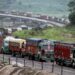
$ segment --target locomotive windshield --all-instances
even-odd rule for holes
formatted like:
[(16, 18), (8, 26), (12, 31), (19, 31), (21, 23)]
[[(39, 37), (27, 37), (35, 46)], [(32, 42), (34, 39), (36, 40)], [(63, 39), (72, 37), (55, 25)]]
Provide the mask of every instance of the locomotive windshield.
[(8, 41), (4, 41), (4, 46), (8, 46), (9, 44), (9, 42)]
[(75, 48), (73, 51), (73, 58), (75, 58)]

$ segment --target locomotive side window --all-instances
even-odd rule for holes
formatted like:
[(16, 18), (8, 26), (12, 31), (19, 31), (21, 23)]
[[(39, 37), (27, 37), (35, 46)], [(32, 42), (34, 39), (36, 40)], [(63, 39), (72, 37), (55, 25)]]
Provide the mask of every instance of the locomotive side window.
[(75, 58), (75, 50), (73, 50), (73, 58)]
[(8, 46), (9, 44), (9, 42), (8, 41), (4, 41), (4, 46)]
[(26, 47), (25, 46), (24, 41), (22, 44), (22, 48)]

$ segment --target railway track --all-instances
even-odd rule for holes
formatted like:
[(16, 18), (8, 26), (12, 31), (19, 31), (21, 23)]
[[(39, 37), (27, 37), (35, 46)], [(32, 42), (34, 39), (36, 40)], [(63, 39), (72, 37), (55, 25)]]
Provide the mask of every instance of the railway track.
[(29, 67), (21, 67), (9, 65), (1, 66), (0, 64), (0, 75), (55, 75), (57, 74), (50, 73), (46, 71), (41, 70), (33, 69)]

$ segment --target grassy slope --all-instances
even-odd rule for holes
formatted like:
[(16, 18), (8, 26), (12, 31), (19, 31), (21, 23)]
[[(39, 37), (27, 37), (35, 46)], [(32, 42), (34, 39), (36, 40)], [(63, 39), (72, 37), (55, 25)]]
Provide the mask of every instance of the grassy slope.
[(74, 37), (75, 33), (75, 27), (73, 26), (67, 26), (69, 27), (61, 28), (56, 27), (52, 28), (47, 28), (43, 30), (40, 31), (30, 30), (17, 31), (12, 34), (15, 36), (17, 36), (21, 38), (34, 37), (45, 38), (46, 39), (59, 40), (70, 41), (75, 42), (75, 35)]

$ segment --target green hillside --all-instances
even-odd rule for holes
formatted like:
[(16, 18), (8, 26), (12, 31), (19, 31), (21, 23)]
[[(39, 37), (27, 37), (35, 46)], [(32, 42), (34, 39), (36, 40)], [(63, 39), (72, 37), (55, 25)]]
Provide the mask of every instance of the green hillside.
[(56, 40), (60, 40), (72, 42), (75, 42), (75, 27), (73, 26), (67, 26), (69, 27), (61, 28), (57, 27), (51, 28), (46, 28), (42, 30), (29, 30), (17, 31), (12, 34), (15, 36), (17, 36), (21, 38), (34, 37), (42, 38)]

